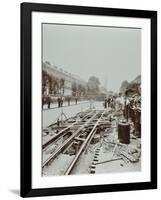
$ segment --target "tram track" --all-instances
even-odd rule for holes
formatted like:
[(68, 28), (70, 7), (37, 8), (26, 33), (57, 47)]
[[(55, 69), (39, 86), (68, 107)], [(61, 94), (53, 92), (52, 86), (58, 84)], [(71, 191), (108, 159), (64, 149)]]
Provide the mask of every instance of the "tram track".
[(91, 141), (97, 130), (97, 125), (98, 127), (99, 122), (101, 119), (105, 111), (101, 114), (101, 115), (100, 117), (95, 124), (85, 140), (84, 141), (79, 150), (72, 161), (68, 168), (64, 174), (64, 175), (68, 175), (71, 174), (72, 170), (76, 164), (79, 158), (83, 151), (85, 151), (86, 147), (87, 148)]
[(60, 138), (65, 136), (70, 130), (72, 128), (75, 126), (78, 126), (79, 127), (81, 122), (94, 112), (95, 111), (91, 111), (88, 113), (80, 119), (75, 121), (75, 122), (69, 125), (66, 125), (68, 126), (63, 129), (64, 130), (59, 131), (59, 133), (55, 135), (49, 140), (42, 145), (42, 151), (44, 151), (51, 145), (59, 140)]
[[(92, 117), (87, 120), (87, 121), (82, 124), (84, 125), (80, 125), (80, 126), (70, 137), (66, 139), (66, 141), (61, 144), (56, 150), (56, 151), (53, 152), (43, 163), (42, 167), (45, 167), (46, 166), (51, 162), (63, 151), (64, 151), (65, 148), (73, 142), (74, 138), (78, 136), (85, 126), (88, 126), (89, 123), (91, 123), (91, 121), (95, 118), (99, 111), (93, 111), (92, 115), (93, 115)], [(74, 126), (72, 123), (71, 127)], [(73, 123), (75, 124), (78, 122)], [(67, 129), (68, 131), (68, 126)]]

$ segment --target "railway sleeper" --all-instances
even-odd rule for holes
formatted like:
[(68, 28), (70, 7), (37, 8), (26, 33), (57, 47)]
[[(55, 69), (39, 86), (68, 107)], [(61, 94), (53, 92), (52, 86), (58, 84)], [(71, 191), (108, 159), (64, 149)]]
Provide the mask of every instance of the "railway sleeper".
[(91, 169), (90, 172), (91, 174), (95, 174), (95, 172), (96, 174), (95, 169)]
[(90, 165), (92, 166), (89, 168), (94, 169), (96, 168), (96, 165)]

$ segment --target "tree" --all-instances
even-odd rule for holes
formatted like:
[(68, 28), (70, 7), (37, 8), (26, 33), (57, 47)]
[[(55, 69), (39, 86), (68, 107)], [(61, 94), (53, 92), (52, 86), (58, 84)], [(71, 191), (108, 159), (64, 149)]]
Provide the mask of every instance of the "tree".
[(127, 90), (126, 89), (129, 84), (127, 80), (126, 80), (122, 82), (120, 89), (120, 93), (125, 94), (123, 93)]
[(56, 94), (60, 93), (59, 92), (59, 79), (53, 76), (52, 75), (50, 90), (51, 88), (51, 93)]
[(64, 94), (64, 89), (65, 81), (62, 77), (62, 79), (60, 79), (60, 94), (62, 91), (63, 96)]
[(76, 96), (77, 90), (77, 86), (76, 82), (73, 82), (72, 85), (72, 95), (75, 96)]
[(100, 82), (98, 78), (94, 76), (91, 76), (88, 81), (87, 85), (88, 89), (88, 93), (91, 94), (98, 94), (99, 92), (99, 88)]
[(79, 96), (83, 96), (82, 95), (84, 96), (86, 92), (86, 90), (85, 86), (84, 86), (81, 84), (79, 84), (78, 87), (78, 92)]
[(52, 76), (48, 74), (44, 69), (42, 72), (42, 91), (43, 95), (46, 89), (47, 86), (49, 89), (49, 93), (51, 93), (52, 78)]

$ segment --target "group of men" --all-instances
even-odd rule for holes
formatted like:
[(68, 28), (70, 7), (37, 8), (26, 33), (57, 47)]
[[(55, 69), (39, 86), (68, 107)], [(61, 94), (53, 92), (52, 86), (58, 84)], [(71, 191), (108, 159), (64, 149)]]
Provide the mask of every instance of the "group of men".
[(58, 106), (59, 107), (63, 107), (64, 99), (64, 97), (59, 97), (57, 98)]
[(141, 99), (140, 95), (136, 94), (129, 96), (124, 95), (126, 96), (119, 95), (118, 97), (114, 96), (109, 97), (104, 100), (104, 107), (106, 108), (108, 107), (113, 109), (117, 112), (118, 111), (123, 111), (123, 115), (127, 122), (130, 120), (133, 123), (134, 127), (134, 131), (136, 136), (141, 137)]
[[(70, 96), (64, 97), (63, 96), (59, 96), (59, 98), (58, 96), (56, 100), (57, 102), (58, 108), (63, 107), (64, 102), (67, 101), (67, 105), (70, 106), (71, 101), (71, 97)], [(49, 94), (45, 99), (45, 102), (43, 98), (43, 106), (46, 102), (47, 105), (47, 108), (50, 109), (51, 107), (52, 99), (51, 98)], [(75, 104), (77, 104), (78, 100), (78, 98), (76, 97), (73, 99), (75, 100)]]
[(117, 96), (110, 96), (107, 98), (105, 98), (104, 103), (104, 107), (107, 108), (107, 107), (118, 110), (123, 109), (124, 103), (124, 98), (121, 96), (115, 97)]
[(141, 135), (141, 100), (140, 96), (136, 95), (134, 96), (130, 99), (128, 104), (126, 106), (124, 110), (124, 115), (127, 120), (130, 118), (133, 123), (134, 127), (134, 131), (135, 135), (139, 137), (140, 139)]

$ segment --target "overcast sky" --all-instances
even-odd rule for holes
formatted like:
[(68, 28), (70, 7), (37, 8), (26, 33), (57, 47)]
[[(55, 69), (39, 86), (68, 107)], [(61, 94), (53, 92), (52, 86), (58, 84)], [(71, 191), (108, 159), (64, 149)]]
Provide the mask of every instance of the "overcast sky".
[(106, 86), (108, 90), (118, 91), (123, 80), (132, 81), (137, 75), (141, 74), (141, 29), (118, 28), (85, 26), (63, 25), (47, 24), (43, 24), (43, 61), (48, 61), (53, 64), (73, 74), (79, 75), (83, 79), (87, 81), (90, 76), (97, 76), (100, 80), (102, 86)]

